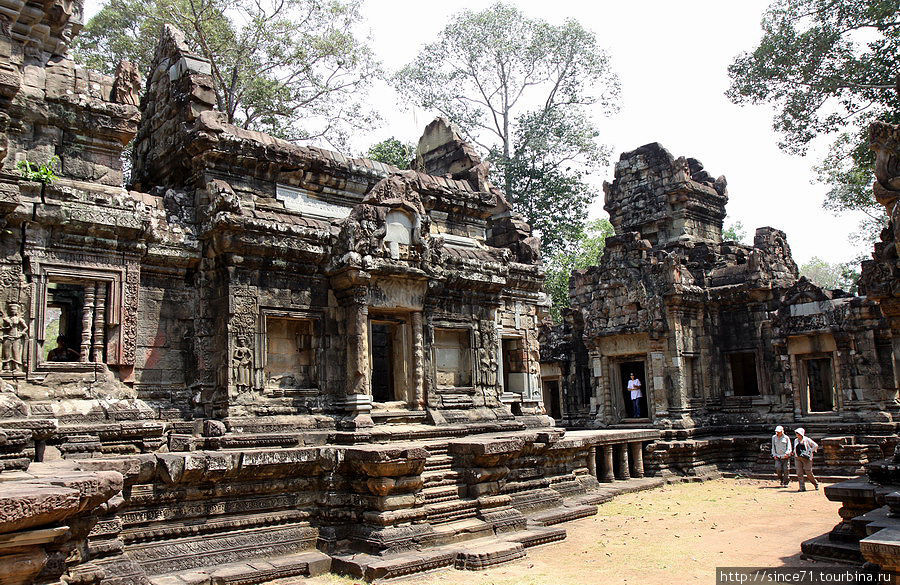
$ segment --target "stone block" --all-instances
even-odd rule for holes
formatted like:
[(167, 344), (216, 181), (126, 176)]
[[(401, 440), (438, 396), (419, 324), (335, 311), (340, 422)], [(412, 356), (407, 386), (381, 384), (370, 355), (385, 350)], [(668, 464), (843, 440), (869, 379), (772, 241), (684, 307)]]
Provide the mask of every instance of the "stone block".
[(78, 513), (82, 502), (80, 493), (77, 489), (38, 484), (40, 483), (28, 484), (24, 483), (14, 484), (0, 484), (4, 486), (0, 493), (0, 534), (58, 522)]

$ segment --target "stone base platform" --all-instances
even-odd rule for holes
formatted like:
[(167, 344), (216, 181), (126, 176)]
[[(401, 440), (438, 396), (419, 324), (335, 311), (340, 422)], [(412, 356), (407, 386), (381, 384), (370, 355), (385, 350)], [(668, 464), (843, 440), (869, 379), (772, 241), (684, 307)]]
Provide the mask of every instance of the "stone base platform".
[[(564, 539), (566, 531), (558, 524), (596, 514), (598, 505), (617, 494), (660, 486), (665, 479), (644, 477), (643, 453), (659, 432), (645, 429), (570, 432), (551, 427), (486, 432), (483, 425), (466, 430), (457, 425), (446, 429), (404, 423), (370, 432), (341, 434), (337, 443), (235, 448), (197, 449), (215, 444), (204, 436), (179, 441), (194, 450), (104, 456), (101, 451), (87, 458), (32, 464), (28, 471), (5, 472), (0, 487), (0, 518), (44, 493), (34, 479), (53, 485), (66, 477), (115, 478), (118, 482), (112, 489), (95, 494), (85, 485), (91, 506), (75, 505), (77, 493), (69, 491), (72, 520), (64, 523), (49, 511), (58, 504), (34, 502), (36, 517), (27, 528), (39, 531), (33, 553), (49, 567), (86, 585), (251, 585), (285, 577), (306, 577), (333, 571), (369, 580), (390, 578), (445, 567), (476, 571), (524, 557), (526, 549)], [(57, 547), (57, 529), (78, 534), (79, 554), (63, 559)], [(55, 488), (47, 488), (48, 497), (62, 497)]]

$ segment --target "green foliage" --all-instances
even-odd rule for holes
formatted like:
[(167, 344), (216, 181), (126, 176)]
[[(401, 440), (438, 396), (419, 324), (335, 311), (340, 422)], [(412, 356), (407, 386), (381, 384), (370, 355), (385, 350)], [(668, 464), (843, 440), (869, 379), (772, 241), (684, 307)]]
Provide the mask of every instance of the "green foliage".
[(727, 241), (744, 242), (747, 237), (747, 233), (741, 221), (738, 221), (731, 223), (724, 228), (722, 234), (723, 240)]
[(438, 111), (454, 122), (467, 137), (482, 148), (496, 167), (496, 182), (503, 187), (515, 209), (541, 233), (545, 255), (551, 256), (573, 245), (594, 195), (584, 180), (588, 173), (601, 170), (609, 154), (597, 141), (598, 133), (588, 113), (611, 114), (616, 108), (620, 88), (606, 55), (593, 34), (571, 19), (557, 26), (528, 17), (513, 6), (498, 3), (480, 12), (464, 10), (456, 14), (435, 40), (393, 78), (399, 93), (419, 106)]
[(402, 170), (410, 168), (410, 163), (415, 156), (415, 148), (412, 144), (404, 143), (394, 137), (391, 137), (375, 144), (370, 147), (364, 156), (369, 159), (394, 166)]
[(231, 123), (291, 140), (321, 138), (339, 147), (344, 147), (351, 129), (370, 127), (377, 118), (366, 104), (364, 90), (381, 72), (368, 44), (354, 36), (353, 29), (360, 19), (359, 0), (111, 0), (90, 20), (74, 44), (75, 59), (91, 67), (111, 74), (120, 59), (135, 62), (141, 71), (148, 73), (162, 25), (168, 22), (184, 32), (189, 48), (210, 60), (217, 107)]
[(569, 291), (569, 279), (573, 271), (597, 265), (604, 251), (606, 238), (614, 234), (613, 226), (606, 218), (588, 222), (574, 237), (571, 251), (559, 251), (545, 260), (546, 271), (545, 290), (552, 300), (551, 315), (556, 322), (560, 322), (560, 313), (561, 309), (570, 305)]
[(900, 51), (900, 13), (897, 0), (776, 0), (767, 10), (762, 21), (763, 37), (753, 51), (738, 56), (728, 69), (732, 82), (727, 94), (734, 103), (771, 104), (777, 108), (773, 127), (783, 136), (779, 145), (788, 152), (804, 153), (813, 139), (823, 135), (836, 135), (829, 153), (817, 168), (818, 180), (830, 186), (824, 207), (837, 213), (855, 209), (879, 218), (883, 213), (872, 202), (870, 187), (874, 161), (867, 144), (866, 128), (874, 119), (900, 124), (900, 94), (897, 83), (897, 64)]
[(800, 274), (815, 284), (826, 289), (840, 289), (855, 294), (857, 290), (857, 283), (860, 276), (859, 265), (860, 259), (843, 263), (830, 263), (818, 257), (813, 257), (800, 267)]
[(31, 181), (39, 182), (45, 185), (53, 183), (58, 177), (56, 173), (59, 172), (60, 158), (54, 154), (46, 164), (40, 164), (32, 163), (26, 160), (21, 160), (16, 164), (16, 168), (20, 171), (25, 179)]

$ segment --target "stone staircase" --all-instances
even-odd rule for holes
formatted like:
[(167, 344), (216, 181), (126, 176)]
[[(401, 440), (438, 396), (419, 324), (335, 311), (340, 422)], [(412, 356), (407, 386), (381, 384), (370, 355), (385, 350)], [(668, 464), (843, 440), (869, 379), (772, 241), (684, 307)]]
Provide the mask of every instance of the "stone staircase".
[(478, 518), (478, 501), (467, 497), (468, 486), (462, 481), (460, 472), (452, 468), (453, 460), (449, 454), (447, 441), (427, 443), (425, 447), (429, 454), (423, 473), (423, 492), (425, 497), (426, 521), (431, 524), (436, 535), (436, 544), (443, 545), (493, 535), (493, 528), (491, 524)]
[(823, 491), (829, 500), (841, 502), (842, 506), (839, 511), (840, 521), (831, 531), (802, 543), (802, 549), (804, 557), (822, 561), (847, 563), (861, 565), (866, 562), (873, 563), (896, 576), (900, 569), (900, 453), (895, 452), (893, 458), (869, 463), (866, 467), (867, 475), (826, 486)]

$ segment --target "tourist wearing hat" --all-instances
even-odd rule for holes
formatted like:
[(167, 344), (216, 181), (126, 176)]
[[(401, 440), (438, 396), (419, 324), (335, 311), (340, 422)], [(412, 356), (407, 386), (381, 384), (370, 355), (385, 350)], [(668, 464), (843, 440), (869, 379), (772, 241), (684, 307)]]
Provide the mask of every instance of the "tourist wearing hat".
[(809, 479), (817, 491), (819, 487), (818, 482), (813, 474), (812, 467), (813, 454), (817, 450), (818, 446), (813, 440), (805, 436), (805, 431), (802, 427), (795, 430), (796, 436), (794, 448), (794, 453), (796, 457), (796, 471), (799, 484), (799, 491), (806, 491), (804, 480)]
[(771, 439), (771, 453), (775, 463), (775, 472), (781, 486), (784, 487), (788, 485), (790, 480), (790, 459), (792, 455), (792, 444), (791, 440), (784, 432), (783, 426), (780, 425), (775, 428), (775, 433)]

